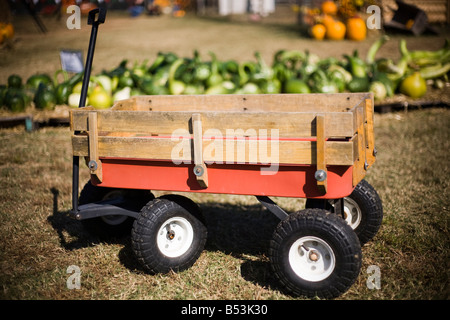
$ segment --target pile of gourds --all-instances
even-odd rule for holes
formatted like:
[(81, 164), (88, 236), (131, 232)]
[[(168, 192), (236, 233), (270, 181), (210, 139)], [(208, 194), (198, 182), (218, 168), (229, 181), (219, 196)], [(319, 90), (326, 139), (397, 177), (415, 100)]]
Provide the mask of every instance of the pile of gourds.
[[(427, 81), (432, 83), (436, 88), (441, 88), (447, 83), (450, 70), (450, 41), (446, 42), (440, 50), (432, 51), (419, 50), (408, 51), (405, 40), (399, 40), (399, 50), (402, 57), (397, 61), (384, 58), (376, 58), (377, 51), (390, 39), (384, 36), (374, 42), (368, 51), (366, 57), (360, 57), (357, 51), (350, 55), (345, 55), (340, 59), (333, 57), (321, 59), (316, 55), (307, 51), (289, 50), (280, 50), (274, 54), (272, 64), (266, 63), (259, 52), (255, 52), (255, 59), (251, 61), (219, 60), (213, 52), (209, 52), (209, 59), (202, 59), (199, 52), (195, 50), (192, 57), (180, 57), (172, 52), (159, 52), (151, 64), (146, 61), (141, 63), (135, 62), (131, 67), (126, 59), (116, 67), (91, 76), (87, 96), (87, 104), (97, 108), (110, 108), (115, 101), (126, 99), (135, 95), (226, 94), (330, 93), (349, 92), (373, 92), (375, 99), (380, 101), (399, 93), (414, 98), (422, 97), (427, 91)], [(78, 108), (83, 78), (83, 73), (69, 75), (66, 71), (59, 70), (51, 77), (46, 74), (34, 74), (24, 83), (19, 75), (10, 75), (6, 85), (0, 85), (0, 105), (14, 112), (24, 111), (26, 107), (34, 104), (35, 109), (50, 110), (57, 105), (67, 105)]]
[(320, 9), (306, 9), (306, 14), (310, 15), (309, 21), (312, 21), (309, 31), (311, 37), (317, 40), (329, 39), (330, 40), (342, 40), (346, 38), (355, 41), (361, 41), (367, 38), (367, 29), (365, 21), (361, 17), (357, 15), (355, 11), (350, 9), (351, 14), (348, 13), (350, 7), (353, 7), (353, 3), (346, 3), (349, 1), (343, 1), (339, 8), (334, 1), (327, 1), (322, 2)]

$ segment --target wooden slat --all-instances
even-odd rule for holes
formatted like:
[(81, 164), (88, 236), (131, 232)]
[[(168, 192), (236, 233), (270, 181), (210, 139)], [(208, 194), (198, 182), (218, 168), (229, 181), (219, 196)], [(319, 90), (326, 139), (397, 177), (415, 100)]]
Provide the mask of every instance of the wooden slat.
[[(224, 137), (227, 130), (236, 130), (240, 129), (244, 131), (264, 129), (270, 130), (277, 129), (280, 137), (310, 137), (315, 135), (315, 112), (272, 112), (268, 113), (250, 112), (211, 112), (201, 112), (203, 132), (210, 130), (220, 130)], [(189, 121), (193, 113), (178, 111), (173, 112), (117, 111), (107, 110), (109, 111), (98, 111), (98, 118), (99, 132), (128, 132), (145, 133), (149, 135), (171, 135), (175, 130), (184, 129), (192, 132), (189, 127)], [(352, 137), (354, 133), (353, 116), (351, 112), (324, 113), (327, 124), (328, 137)], [(87, 131), (87, 120), (88, 112), (81, 110), (73, 110), (71, 114), (71, 122), (72, 130)]]
[(168, 95), (137, 96), (126, 100), (118, 101), (111, 109), (116, 110), (157, 111), (209, 111), (213, 110), (230, 111), (259, 112), (341, 112), (346, 111), (370, 95), (366, 93), (338, 93), (336, 94), (264, 94), (242, 95)]
[(90, 167), (90, 173), (98, 182), (102, 182), (102, 164), (99, 158), (99, 153), (98, 148), (99, 150), (98, 137), (98, 131), (97, 112), (89, 112), (88, 121), (89, 133), (88, 137), (89, 153), (89, 163), (95, 165), (95, 167)]
[(366, 173), (366, 170), (364, 165), (366, 160), (365, 132), (364, 123), (364, 110), (363, 106), (359, 106), (361, 107), (356, 108), (354, 113), (355, 115), (355, 120), (357, 128), (357, 133), (354, 138), (354, 151), (356, 154), (356, 159), (353, 166), (353, 185), (355, 186), (362, 180)]
[[(241, 140), (211, 140), (203, 139), (203, 162), (208, 163), (243, 163), (265, 163), (294, 164), (307, 165), (316, 164), (316, 141), (278, 141), (245, 139)], [(171, 160), (178, 164), (184, 161), (193, 162), (191, 151), (192, 139), (183, 139), (175, 140), (153, 137), (146, 138), (138, 137), (119, 137), (99, 136), (98, 141), (99, 157), (164, 160)], [(328, 165), (353, 165), (354, 161), (353, 148), (353, 141), (326, 141), (326, 155), (325, 160)], [(88, 156), (88, 137), (83, 135), (72, 135), (73, 152), (75, 156)], [(278, 159), (272, 159), (271, 155), (277, 154), (278, 150)]]
[[(83, 111), (83, 113), (89, 111), (95, 110), (94, 108), (90, 106), (86, 106), (81, 108), (75, 109), (69, 111), (69, 118), (70, 130), (72, 131), (76, 131), (76, 129), (74, 127), (73, 111), (79, 111), (79, 112)], [(86, 122), (83, 126), (83, 127), (87, 128), (87, 120), (88, 122), (87, 117), (84, 119)], [(86, 130), (88, 129), (83, 129)]]
[(375, 161), (375, 156), (374, 151), (375, 147), (374, 142), (374, 121), (373, 117), (374, 113), (374, 109), (373, 100), (369, 99), (366, 99), (365, 102), (364, 114), (365, 124), (365, 137), (366, 141), (365, 145), (366, 149), (366, 160), (368, 165), (366, 169), (370, 167)]
[[(322, 113), (316, 116), (316, 128), (317, 144), (316, 142), (317, 150), (317, 170), (321, 170), (327, 173), (326, 162), (326, 126), (325, 117)], [(327, 179), (321, 181), (317, 181), (317, 185), (319, 189), (322, 193), (326, 194), (327, 188)]]
[[(208, 187), (208, 181), (207, 168), (203, 160), (203, 147), (202, 138), (203, 134), (202, 125), (202, 119), (200, 114), (197, 113), (192, 115), (193, 139), (193, 148), (194, 164), (195, 166), (194, 171), (197, 180), (201, 187), (206, 188)], [(197, 172), (198, 169), (201, 172)]]

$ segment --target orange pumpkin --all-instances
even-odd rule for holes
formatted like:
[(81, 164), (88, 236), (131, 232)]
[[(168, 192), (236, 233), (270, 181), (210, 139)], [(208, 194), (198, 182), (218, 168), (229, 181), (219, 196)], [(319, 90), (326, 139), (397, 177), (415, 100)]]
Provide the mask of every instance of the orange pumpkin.
[(335, 23), (336, 21), (336, 19), (329, 15), (325, 14), (326, 15), (323, 15), (318, 18), (318, 22), (322, 24), (327, 28), (331, 25)]
[(324, 1), (321, 5), (321, 9), (324, 14), (335, 15), (337, 15), (336, 14), (338, 10), (337, 6), (334, 1), (326, 0), (328, 1)]
[(347, 38), (351, 40), (357, 41), (361, 41), (365, 39), (367, 34), (367, 29), (366, 24), (364, 20), (358, 17), (348, 18), (346, 27), (347, 29)]
[(333, 23), (328, 25), (327, 28), (326, 33), (326, 37), (331, 40), (340, 40), (344, 39), (346, 32), (346, 28), (345, 24), (340, 21), (336, 21)]
[(0, 27), (0, 32), (2, 35), (4, 39), (9, 39), (13, 38), (14, 34), (14, 29), (11, 23), (6, 23), (8, 24), (2, 24)]
[(317, 40), (323, 40), (325, 36), (326, 32), (326, 27), (322, 24), (316, 24), (310, 29), (310, 33), (313, 38)]

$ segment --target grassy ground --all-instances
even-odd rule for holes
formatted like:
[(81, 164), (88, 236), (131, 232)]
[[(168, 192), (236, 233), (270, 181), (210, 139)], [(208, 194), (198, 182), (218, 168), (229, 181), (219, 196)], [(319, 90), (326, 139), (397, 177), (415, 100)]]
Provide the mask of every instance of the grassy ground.
[[(71, 174), (70, 132), (68, 128), (45, 128), (30, 134), (19, 128), (0, 131), (0, 200), (2, 204), (0, 208), (0, 298), (5, 299), (293, 299), (279, 285), (271, 271), (267, 255), (268, 242), (278, 221), (251, 197), (218, 195), (188, 195), (200, 204), (206, 216), (209, 234), (206, 248), (193, 268), (177, 274), (161, 275), (147, 275), (134, 258), (129, 237), (102, 242), (86, 233), (77, 221), (71, 220), (67, 215), (70, 208)], [(363, 266), (356, 284), (339, 299), (448, 299), (449, 255), (449, 237), (448, 228), (450, 205), (449, 183), (450, 111), (446, 109), (430, 109), (403, 113), (375, 115), (376, 143), (379, 151), (377, 161), (366, 178), (378, 191), (383, 201), (385, 216), (381, 229), (373, 241), (363, 247)], [(81, 290), (69, 290), (66, 285), (67, 267), (75, 265), (81, 269)], [(368, 290), (366, 283), (369, 275), (366, 271), (369, 265), (379, 266), (381, 273), (381, 290)], [(290, 211), (303, 209), (303, 200), (279, 198), (279, 205)], [(81, 173), (82, 181), (88, 180), (85, 168)]]
[[(214, 195), (188, 195), (200, 204), (206, 216), (209, 234), (206, 248), (193, 268), (177, 274), (149, 275), (145, 273), (134, 258), (129, 237), (103, 242), (88, 235), (77, 222), (66, 216), (71, 207), (71, 158), (70, 133), (68, 128), (44, 128), (28, 134), (22, 128), (0, 130), (0, 299), (292, 299), (277, 282), (271, 270), (267, 256), (268, 242), (278, 221), (251, 197)], [(375, 130), (378, 159), (366, 178), (378, 191), (383, 201), (385, 218), (379, 234), (363, 248), (363, 266), (356, 284), (339, 299), (449, 299), (449, 183), (450, 111), (446, 109), (428, 109), (404, 113), (375, 115)], [(172, 51), (182, 56), (191, 56), (195, 48), (205, 57), (210, 50), (216, 53), (219, 59), (253, 60), (253, 53), (258, 49), (269, 62), (278, 49), (307, 49), (322, 56), (340, 56), (358, 49), (364, 55), (376, 35), (363, 42), (316, 42), (300, 37), (291, 16), (282, 22), (268, 19), (260, 23), (250, 23), (244, 19), (235, 20), (186, 17), (182, 19), (140, 17), (135, 19), (112, 13), (100, 28), (93, 73), (116, 66), (123, 58), (140, 61), (155, 58), (157, 51)], [(49, 34), (39, 34), (30, 17), (16, 17), (16, 41), (12, 50), (0, 49), (0, 83), (5, 83), (9, 74), (16, 73), (25, 78), (37, 72), (53, 72), (59, 68), (59, 48), (87, 50), (90, 28), (83, 23), (82, 30), (67, 30), (65, 20), (45, 19)], [(407, 37), (410, 49), (438, 49), (443, 43), (446, 34), (439, 36)], [(369, 265), (379, 266), (381, 271), (381, 290), (369, 290), (366, 285), (369, 274), (365, 271)], [(77, 265), (81, 272), (81, 290), (67, 290), (67, 267)], [(379, 53), (386, 57), (398, 57), (398, 37), (394, 37)], [(279, 205), (290, 211), (303, 209), (303, 200), (279, 198)], [(83, 169), (80, 180), (87, 181), (87, 172)]]

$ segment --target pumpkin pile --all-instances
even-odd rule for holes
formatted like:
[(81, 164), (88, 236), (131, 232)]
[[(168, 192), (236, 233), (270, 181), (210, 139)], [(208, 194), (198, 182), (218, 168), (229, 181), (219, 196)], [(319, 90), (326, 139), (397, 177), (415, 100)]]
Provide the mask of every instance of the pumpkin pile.
[(360, 1), (356, 4), (352, 1), (339, 1), (339, 6), (335, 1), (327, 0), (322, 2), (320, 8), (305, 9), (306, 15), (310, 16), (306, 19), (310, 22), (309, 32), (312, 38), (319, 40), (327, 39), (332, 40), (342, 40), (346, 38), (355, 41), (361, 41), (365, 39), (367, 34), (367, 27), (364, 19), (357, 15), (357, 11), (356, 9)]

